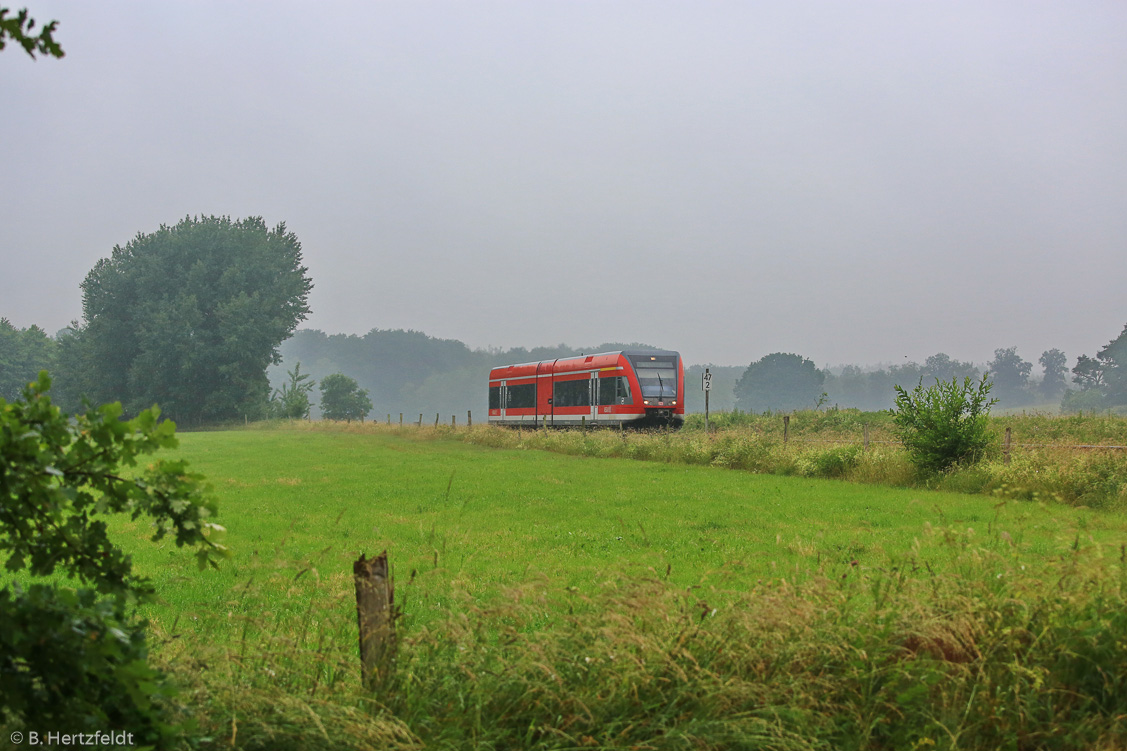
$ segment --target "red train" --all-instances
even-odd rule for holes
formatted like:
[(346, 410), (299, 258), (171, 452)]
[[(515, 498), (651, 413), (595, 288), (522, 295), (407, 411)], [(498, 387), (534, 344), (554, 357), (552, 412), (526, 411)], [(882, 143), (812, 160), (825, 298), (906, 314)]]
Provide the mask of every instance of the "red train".
[(504, 366), (491, 369), (489, 377), (489, 423), (498, 425), (571, 427), (583, 424), (613, 426), (660, 427), (680, 427), (684, 419), (684, 372), (680, 353), (664, 350), (631, 350)]

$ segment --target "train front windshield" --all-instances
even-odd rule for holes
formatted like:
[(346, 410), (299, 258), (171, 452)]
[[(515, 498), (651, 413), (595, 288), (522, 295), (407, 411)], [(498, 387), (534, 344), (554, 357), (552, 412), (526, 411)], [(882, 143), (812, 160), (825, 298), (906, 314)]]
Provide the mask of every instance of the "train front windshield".
[(631, 359), (637, 374), (643, 398), (666, 398), (675, 399), (678, 391), (678, 372), (676, 356), (636, 356)]

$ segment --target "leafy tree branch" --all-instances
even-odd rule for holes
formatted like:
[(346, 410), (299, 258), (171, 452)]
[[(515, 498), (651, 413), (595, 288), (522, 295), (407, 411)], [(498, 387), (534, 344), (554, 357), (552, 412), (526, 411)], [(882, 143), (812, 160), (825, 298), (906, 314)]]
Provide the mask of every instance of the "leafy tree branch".
[[(0, 397), (0, 557), (9, 580), (0, 591), (0, 724), (14, 721), (29, 727), (131, 727), (143, 745), (162, 746), (174, 735), (159, 709), (159, 701), (173, 692), (161, 674), (148, 666), (144, 622), (137, 616), (137, 606), (155, 595), (151, 581), (134, 573), (130, 557), (111, 541), (105, 519), (114, 514), (151, 518), (154, 541), (171, 535), (179, 546), (193, 548), (200, 568), (215, 564), (228, 553), (214, 538), (223, 529), (212, 521), (217, 508), (207, 483), (181, 460), (156, 460), (141, 468), (140, 460), (157, 451), (177, 446), (174, 423), (160, 420), (156, 406), (124, 422), (120, 403), (107, 404), (68, 418), (49, 398), (50, 380), (45, 371), (12, 403)], [(40, 579), (60, 573), (80, 585), (78, 589)], [(33, 581), (26, 589), (19, 581)]]
[(33, 34), (36, 21), (28, 15), (27, 9), (22, 9), (14, 16), (9, 16), (9, 8), (0, 7), (0, 50), (5, 49), (7, 37), (19, 44), (34, 59), (37, 53), (61, 59), (65, 54), (59, 44), (55, 42), (53, 35), (57, 28), (58, 22), (54, 20), (41, 28), (38, 34)]

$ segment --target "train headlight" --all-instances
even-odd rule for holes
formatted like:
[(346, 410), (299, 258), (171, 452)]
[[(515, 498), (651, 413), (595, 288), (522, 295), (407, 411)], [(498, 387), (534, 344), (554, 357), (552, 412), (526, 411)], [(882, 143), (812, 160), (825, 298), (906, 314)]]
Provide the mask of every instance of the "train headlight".
[(675, 399), (673, 402), (672, 400), (672, 405), (675, 406), (676, 406), (677, 403)]
[(644, 405), (649, 405), (650, 402), (648, 400), (644, 400)]

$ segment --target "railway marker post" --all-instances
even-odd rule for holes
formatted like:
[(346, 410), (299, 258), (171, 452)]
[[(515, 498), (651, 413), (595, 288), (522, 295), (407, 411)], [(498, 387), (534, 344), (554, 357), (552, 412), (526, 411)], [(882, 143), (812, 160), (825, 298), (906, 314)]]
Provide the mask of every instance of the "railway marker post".
[(709, 431), (709, 398), (711, 387), (712, 374), (710, 373), (710, 369), (706, 368), (702, 377), (702, 388), (704, 392), (705, 402), (705, 421), (706, 435)]
[(1011, 440), (1012, 436), (1011, 427), (1007, 427), (1005, 431), (1004, 444), (1003, 451), (1004, 465), (1009, 466), (1011, 459)]

